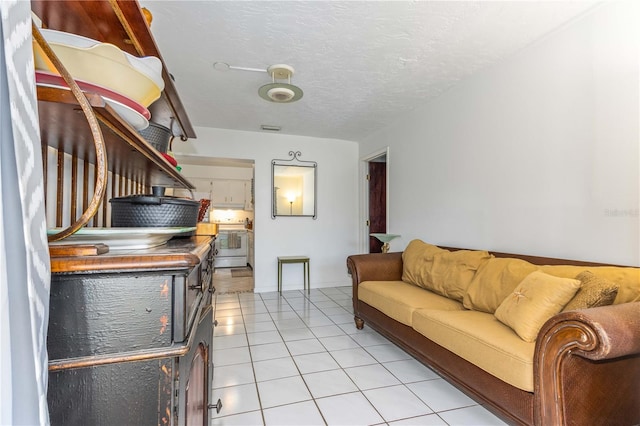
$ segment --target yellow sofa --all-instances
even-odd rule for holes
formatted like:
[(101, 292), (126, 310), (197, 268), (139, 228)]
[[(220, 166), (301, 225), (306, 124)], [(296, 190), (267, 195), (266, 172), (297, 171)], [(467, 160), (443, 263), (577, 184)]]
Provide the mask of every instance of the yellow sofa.
[(635, 424), (640, 422), (640, 276), (640, 268), (612, 266), (591, 263), (481, 251), (438, 247), (414, 239), (402, 253), (356, 255), (348, 257), (347, 264), (353, 280), (353, 301), (356, 326), (362, 328), (365, 322), (432, 368), (510, 423), (527, 424)]

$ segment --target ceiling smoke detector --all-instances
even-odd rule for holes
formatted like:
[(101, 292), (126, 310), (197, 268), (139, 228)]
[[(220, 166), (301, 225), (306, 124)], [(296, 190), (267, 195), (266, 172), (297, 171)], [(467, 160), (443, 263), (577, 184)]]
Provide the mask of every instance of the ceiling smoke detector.
[[(261, 86), (258, 92), (260, 97), (270, 102), (283, 103), (287, 103), (294, 102), (302, 98), (304, 92), (298, 87), (291, 84), (291, 78), (294, 74), (294, 70), (292, 66), (281, 64), (269, 66), (267, 71), (272, 77), (272, 83)], [(287, 79), (287, 83), (276, 82), (276, 80), (284, 80)]]

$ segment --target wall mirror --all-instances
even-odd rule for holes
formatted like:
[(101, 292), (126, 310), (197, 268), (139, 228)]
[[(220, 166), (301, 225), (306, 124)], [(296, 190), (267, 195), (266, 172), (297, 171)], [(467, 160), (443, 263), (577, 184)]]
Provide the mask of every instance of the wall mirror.
[(277, 159), (272, 160), (272, 218), (285, 216), (310, 217), (316, 220), (317, 214), (316, 196), (317, 190), (317, 162), (300, 160), (301, 151), (289, 151), (290, 159), (281, 160)]

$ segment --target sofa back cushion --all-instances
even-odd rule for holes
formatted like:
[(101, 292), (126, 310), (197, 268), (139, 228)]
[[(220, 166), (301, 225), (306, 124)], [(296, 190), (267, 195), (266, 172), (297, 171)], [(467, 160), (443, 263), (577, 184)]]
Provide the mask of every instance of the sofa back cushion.
[(463, 304), (465, 308), (489, 313), (493, 314), (503, 301), (523, 279), (531, 273), (537, 270), (539, 267), (523, 260), (514, 258), (491, 258), (484, 263), (474, 276), (468, 287), (463, 299)]
[(402, 255), (403, 267), (402, 281), (422, 287), (424, 287), (423, 278), (423, 270), (431, 268), (433, 261), (433, 256), (437, 253), (447, 251), (434, 245), (429, 244), (417, 239), (413, 239), (405, 249)]
[(617, 304), (640, 301), (640, 268), (630, 267), (600, 266), (593, 267), (589, 266), (559, 265), (546, 265), (540, 267), (540, 270), (549, 274), (556, 276), (568, 278), (574, 278), (579, 274), (585, 271), (590, 271), (596, 276), (605, 279), (614, 283), (618, 286), (618, 292), (613, 304)]
[(420, 240), (412, 240), (403, 253), (403, 270), (402, 281), (422, 287), (442, 296), (461, 302), (474, 275), (482, 264), (492, 257), (487, 251), (460, 250), (452, 252), (424, 242)]
[(458, 250), (460, 251), (446, 251), (435, 254), (430, 268), (423, 269), (423, 285), (425, 288), (448, 298), (462, 302), (469, 286), (477, 270), (492, 257), (487, 251)]

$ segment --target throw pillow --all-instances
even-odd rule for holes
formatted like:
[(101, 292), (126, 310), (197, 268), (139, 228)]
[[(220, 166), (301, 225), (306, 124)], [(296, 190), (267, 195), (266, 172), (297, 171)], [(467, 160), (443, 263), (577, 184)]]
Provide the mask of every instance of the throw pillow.
[[(594, 266), (587, 269), (597, 276), (604, 278), (618, 285), (618, 293), (613, 304), (627, 303), (640, 301), (640, 268), (636, 267), (602, 266)], [(540, 266), (540, 270), (552, 275), (570, 278), (574, 278), (578, 274), (586, 270), (586, 266), (562, 265)]]
[(564, 307), (574, 296), (580, 287), (581, 282), (575, 279), (555, 277), (536, 270), (528, 275), (500, 305), (494, 314), (497, 319), (514, 330), (524, 341), (531, 342), (535, 341), (540, 330), (546, 321), (561, 311)]
[(423, 287), (422, 273), (423, 269), (430, 268), (433, 261), (433, 256), (439, 252), (447, 252), (447, 250), (442, 249), (434, 245), (428, 244), (418, 239), (415, 239), (410, 242), (403, 252), (402, 256), (403, 262), (403, 268), (402, 281), (419, 286)]
[(573, 298), (565, 307), (563, 311), (582, 309), (601, 306), (611, 305), (617, 296), (618, 290), (618, 286), (614, 283), (595, 275), (589, 271), (585, 271), (574, 277), (582, 282), (581, 287)]
[(434, 254), (430, 268), (424, 268), (422, 272), (422, 286), (429, 290), (453, 300), (462, 301), (473, 278), (476, 272), (481, 265), (492, 257), (487, 251), (461, 250), (455, 251), (445, 251)]
[(524, 260), (513, 258), (491, 258), (481, 266), (471, 282), (463, 299), (463, 304), (465, 308), (489, 313), (493, 314), (498, 307), (520, 282), (527, 276), (538, 269), (538, 267)]

